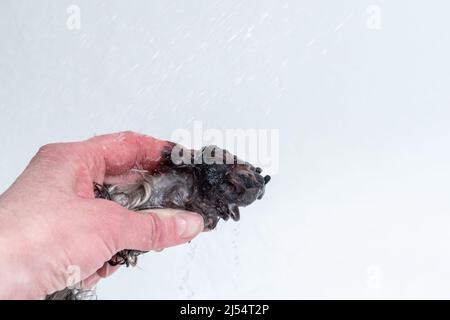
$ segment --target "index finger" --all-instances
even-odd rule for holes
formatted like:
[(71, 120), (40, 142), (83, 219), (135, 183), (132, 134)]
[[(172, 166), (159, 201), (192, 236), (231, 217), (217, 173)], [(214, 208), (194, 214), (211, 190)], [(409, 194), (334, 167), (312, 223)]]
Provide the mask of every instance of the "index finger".
[(119, 175), (127, 172), (131, 169), (135, 169), (152, 170), (160, 161), (163, 157), (163, 152), (169, 149), (173, 144), (171, 142), (157, 139), (149, 136), (129, 131), (97, 136), (85, 141), (87, 149), (91, 150), (90, 155), (95, 157), (93, 165), (90, 169), (95, 171), (104, 175)]

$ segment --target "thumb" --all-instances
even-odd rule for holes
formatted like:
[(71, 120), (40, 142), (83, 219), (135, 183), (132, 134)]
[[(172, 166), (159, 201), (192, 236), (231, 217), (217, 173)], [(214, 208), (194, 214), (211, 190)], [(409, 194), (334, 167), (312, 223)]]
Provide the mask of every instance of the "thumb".
[(203, 218), (198, 214), (186, 211), (173, 209), (154, 209), (135, 212), (125, 210), (127, 217), (123, 219), (118, 244), (120, 250), (127, 249), (131, 249), (145, 251), (160, 249), (184, 243), (189, 241), (197, 235), (204, 229)]

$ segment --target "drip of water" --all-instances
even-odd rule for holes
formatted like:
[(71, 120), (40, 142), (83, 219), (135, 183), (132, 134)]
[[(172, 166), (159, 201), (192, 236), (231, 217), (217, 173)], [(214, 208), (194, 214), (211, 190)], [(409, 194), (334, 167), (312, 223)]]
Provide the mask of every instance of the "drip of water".
[(180, 293), (180, 298), (183, 299), (191, 299), (194, 297), (195, 293), (193, 288), (191, 287), (190, 282), (190, 272), (194, 262), (196, 254), (197, 246), (195, 243), (190, 243), (188, 251), (186, 256), (185, 261), (183, 264), (184, 268), (184, 270), (179, 287)]
[(233, 255), (232, 264), (232, 271), (233, 269), (232, 278), (234, 291), (237, 292), (239, 289), (239, 272), (240, 262), (238, 250), (239, 249), (238, 245), (239, 241), (240, 229), (239, 224), (235, 224), (234, 228), (233, 229), (232, 240), (231, 242)]

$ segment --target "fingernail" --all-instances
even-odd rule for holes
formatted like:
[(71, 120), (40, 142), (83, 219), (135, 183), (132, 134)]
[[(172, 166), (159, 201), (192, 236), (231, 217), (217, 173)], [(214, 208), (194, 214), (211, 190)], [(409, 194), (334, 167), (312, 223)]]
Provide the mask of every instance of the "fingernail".
[(177, 233), (180, 238), (190, 238), (194, 236), (200, 232), (203, 228), (203, 220), (200, 215), (192, 213), (180, 213), (173, 217), (175, 220)]

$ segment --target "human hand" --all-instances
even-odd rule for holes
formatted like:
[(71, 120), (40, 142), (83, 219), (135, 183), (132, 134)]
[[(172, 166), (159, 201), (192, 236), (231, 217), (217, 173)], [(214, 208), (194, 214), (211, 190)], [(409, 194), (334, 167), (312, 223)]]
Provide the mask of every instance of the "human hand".
[(203, 218), (199, 215), (185, 211), (165, 209), (151, 210), (146, 214), (130, 211), (111, 201), (94, 198), (93, 182), (101, 183), (112, 177), (116, 182), (127, 178), (123, 175), (133, 168), (150, 169), (158, 163), (161, 151), (168, 142), (130, 132), (126, 132), (95, 137), (82, 142), (50, 144), (41, 148), (24, 171), (7, 191), (0, 196), (0, 298), (37, 299), (67, 287), (68, 269), (79, 268), (83, 288), (88, 288), (117, 269), (105, 263), (117, 252), (126, 249), (145, 251), (157, 250), (189, 241), (203, 230)]

